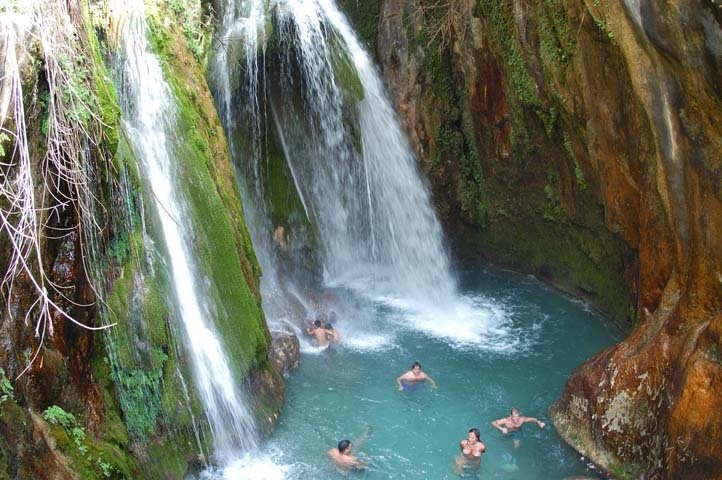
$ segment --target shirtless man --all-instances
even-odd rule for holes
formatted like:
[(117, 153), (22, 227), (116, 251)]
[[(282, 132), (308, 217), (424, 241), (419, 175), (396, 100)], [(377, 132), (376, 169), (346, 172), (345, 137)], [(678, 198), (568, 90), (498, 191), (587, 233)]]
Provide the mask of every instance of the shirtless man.
[(328, 340), (333, 343), (337, 343), (340, 339), (340, 335), (338, 331), (334, 329), (331, 323), (326, 323), (324, 327), (325, 332), (326, 330), (327, 338)]
[(322, 326), (322, 322), (319, 320), (315, 320), (313, 324), (307, 327), (306, 332), (309, 335), (315, 337), (319, 347), (323, 347), (328, 345), (328, 333)]
[(456, 461), (455, 473), (460, 474), (464, 466), (468, 463), (477, 468), (480, 464), (481, 455), (486, 452), (486, 446), (480, 439), (480, 431), (476, 428), (470, 428), (467, 438), (460, 441), (460, 446), (461, 454)]
[[(327, 453), (328, 455), (337, 466), (346, 469), (362, 469), (367, 466), (355, 456), (352, 452), (353, 443), (348, 440), (341, 440), (338, 444), (337, 448), (330, 449)], [(354, 443), (360, 447), (372, 432), (372, 428), (369, 425), (364, 432)]]
[(492, 421), (491, 425), (499, 430), (504, 434), (518, 430), (522, 427), (524, 423), (533, 422), (543, 429), (545, 425), (545, 423), (538, 420), (538, 418), (522, 416), (517, 408), (513, 407), (510, 411), (510, 415), (507, 417)]
[(399, 391), (403, 391), (405, 388), (412, 389), (417, 386), (423, 381), (428, 380), (431, 384), (432, 388), (437, 388), (436, 382), (429, 376), (421, 370), (421, 365), (418, 361), (413, 363), (411, 370), (404, 373), (397, 378), (396, 381)]

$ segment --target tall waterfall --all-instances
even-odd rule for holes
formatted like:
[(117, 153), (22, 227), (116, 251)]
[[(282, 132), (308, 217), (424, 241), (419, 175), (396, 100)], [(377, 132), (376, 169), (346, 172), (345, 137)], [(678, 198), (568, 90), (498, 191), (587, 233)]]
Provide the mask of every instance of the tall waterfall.
[(160, 64), (148, 46), (143, 0), (135, 0), (119, 8), (124, 15), (120, 22), (120, 77), (119, 84), (124, 126), (128, 131), (135, 151), (141, 162), (144, 187), (154, 201), (162, 238), (156, 240), (164, 243), (179, 312), (185, 334), (185, 344), (194, 373), (197, 386), (213, 436), (215, 451), (221, 458), (227, 458), (241, 450), (255, 448), (257, 441), (253, 418), (234, 378), (221, 341), (214, 329), (214, 308), (207, 303), (202, 282), (197, 281), (202, 268), (194, 262), (192, 243), (188, 229), (189, 207), (184, 196), (184, 186), (176, 166), (176, 140), (174, 132), (178, 118), (170, 88), (164, 79)]
[[(281, 144), (306, 214), (317, 230), (327, 281), (355, 286), (379, 295), (409, 299), (419, 306), (440, 306), (453, 301), (456, 289), (442, 241), (442, 233), (425, 186), (374, 65), (332, 0), (280, 0), (269, 6), (261, 0), (229, 0), (225, 6), (213, 76), (217, 102), (224, 113), (229, 138), (235, 138), (234, 129), (261, 130)], [(268, 209), (259, 173), (265, 160), (259, 149), (246, 146), (236, 157), (245, 184), (246, 204), (253, 203), (260, 213)], [(252, 227), (256, 249), (269, 249), (273, 226), (267, 220)], [(260, 254), (261, 261), (272, 260), (272, 255)], [(263, 264), (264, 270), (273, 270), (273, 265)], [(258, 14), (266, 15), (267, 21), (259, 20)]]

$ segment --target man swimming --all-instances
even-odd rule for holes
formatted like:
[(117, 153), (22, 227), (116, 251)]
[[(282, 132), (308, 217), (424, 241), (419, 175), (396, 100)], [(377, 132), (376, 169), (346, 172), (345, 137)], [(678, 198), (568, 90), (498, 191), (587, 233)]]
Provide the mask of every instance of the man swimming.
[(326, 335), (328, 340), (333, 343), (337, 343), (340, 339), (340, 335), (338, 331), (339, 330), (334, 329), (334, 328), (331, 323), (326, 323), (324, 327), (325, 332), (326, 330)]
[(354, 444), (359, 447), (368, 438), (372, 431), (372, 427), (368, 426), (362, 435), (352, 443), (352, 442), (346, 439), (339, 442), (336, 448), (330, 449), (327, 453), (328, 455), (337, 466), (346, 469), (362, 469), (367, 466), (353, 454), (352, 451)]
[(523, 425), (525, 423), (533, 422), (543, 429), (545, 425), (545, 423), (538, 420), (538, 418), (522, 416), (519, 410), (514, 406), (510, 411), (510, 415), (507, 417), (492, 421), (491, 425), (499, 430), (505, 435), (511, 432), (519, 430)]
[(322, 326), (321, 320), (316, 319), (311, 326), (306, 327), (306, 333), (311, 336), (315, 337), (319, 347), (324, 347), (328, 345), (328, 333)]
[(342, 440), (338, 443), (337, 448), (333, 448), (328, 451), (328, 455), (337, 466), (346, 469), (361, 469), (366, 466), (352, 453), (353, 444), (348, 440)]
[(399, 391), (403, 391), (405, 389), (412, 389), (427, 380), (431, 383), (432, 388), (437, 388), (436, 382), (429, 376), (421, 370), (421, 364), (417, 361), (413, 363), (411, 370), (404, 373), (397, 378), (396, 381)]

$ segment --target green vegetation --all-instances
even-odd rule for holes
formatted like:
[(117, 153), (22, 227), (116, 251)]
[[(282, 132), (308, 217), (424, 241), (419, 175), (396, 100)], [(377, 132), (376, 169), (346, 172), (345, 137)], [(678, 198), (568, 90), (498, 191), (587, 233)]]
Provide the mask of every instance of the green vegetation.
[(130, 466), (124, 459), (123, 455), (112, 445), (99, 441), (86, 434), (85, 430), (77, 421), (75, 415), (64, 410), (57, 405), (53, 405), (43, 412), (43, 419), (52, 426), (50, 432), (56, 440), (58, 448), (71, 459), (73, 468), (84, 479), (90, 480), (99, 479), (132, 479)]
[(347, 16), (355, 31), (372, 55), (375, 55), (377, 50), (378, 30), (380, 15), (381, 2), (364, 0), (339, 0), (338, 4)]
[(9, 400), (14, 402), (14, 389), (11, 383), (7, 377), (3, 368), (0, 368), (0, 409), (3, 403)]
[(188, 58), (186, 50), (178, 47), (179, 29), (162, 27), (160, 18), (150, 17), (151, 39), (175, 98), (178, 109), (177, 140), (175, 147), (179, 161), (179, 176), (187, 180), (188, 198), (192, 211), (188, 220), (196, 234), (196, 246), (199, 260), (210, 283), (206, 293), (211, 297), (210, 303), (215, 306), (216, 326), (223, 340), (237, 378), (244, 377), (252, 366), (265, 364), (268, 344), (267, 333), (259, 305), (257, 280), (260, 270), (252, 248), (230, 162), (223, 137), (217, 134), (222, 130), (198, 63)]
[(576, 47), (576, 42), (572, 32), (569, 28), (569, 22), (565, 8), (559, 0), (537, 0), (536, 6), (536, 10), (538, 22), (538, 29), (540, 40), (540, 54), (546, 65), (556, 64), (566, 66), (569, 62), (573, 54)]

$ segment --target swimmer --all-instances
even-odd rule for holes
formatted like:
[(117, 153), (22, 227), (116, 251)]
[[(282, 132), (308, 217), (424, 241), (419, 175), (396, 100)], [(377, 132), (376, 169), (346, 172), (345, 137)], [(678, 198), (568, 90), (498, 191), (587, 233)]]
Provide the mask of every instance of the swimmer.
[(432, 388), (437, 389), (437, 384), (433, 379), (421, 370), (421, 364), (417, 361), (413, 363), (411, 370), (408, 371), (397, 377), (396, 381), (399, 391), (403, 391), (405, 388), (412, 390), (426, 380), (430, 382)]
[(306, 333), (310, 336), (315, 337), (319, 347), (323, 347), (328, 345), (328, 335), (326, 331), (322, 326), (321, 320), (315, 320), (314, 323), (306, 328)]
[(334, 328), (331, 323), (326, 323), (324, 327), (325, 332), (326, 330), (326, 335), (328, 340), (333, 343), (337, 343), (340, 339), (340, 335), (338, 331), (334, 329)]
[(363, 434), (353, 443), (347, 439), (339, 441), (337, 447), (331, 449), (326, 453), (337, 466), (346, 469), (363, 469), (367, 466), (352, 453), (352, 451), (355, 444), (358, 448), (369, 435), (371, 431), (370, 425)]
[(545, 427), (545, 423), (538, 420), (538, 418), (522, 416), (519, 410), (514, 406), (510, 411), (510, 415), (507, 417), (492, 421), (491, 425), (499, 430), (505, 435), (511, 432), (519, 430), (523, 425), (525, 423), (534, 422), (542, 429)]
[(486, 452), (486, 446), (480, 439), (480, 432), (478, 428), (471, 428), (468, 432), (467, 438), (460, 441), (460, 445), (461, 455), (456, 460), (455, 473), (460, 474), (464, 466), (468, 463), (477, 468), (480, 464), (481, 455)]
[(333, 448), (328, 451), (328, 455), (335, 464), (339, 467), (347, 469), (363, 469), (365, 466), (352, 452), (353, 445), (351, 441), (345, 439), (338, 442), (337, 448)]

